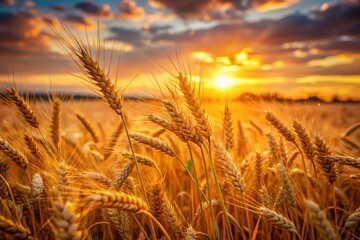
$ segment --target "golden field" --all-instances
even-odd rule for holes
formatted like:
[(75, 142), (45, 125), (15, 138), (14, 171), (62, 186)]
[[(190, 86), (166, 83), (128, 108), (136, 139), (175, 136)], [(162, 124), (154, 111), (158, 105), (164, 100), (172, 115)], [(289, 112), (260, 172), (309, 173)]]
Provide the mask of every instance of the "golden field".
[[(13, 239), (203, 239), (359, 239), (360, 164), (359, 155), (360, 132), (356, 126), (360, 119), (357, 104), (299, 104), (220, 102), (199, 101), (203, 119), (209, 123), (208, 135), (201, 132), (206, 123), (201, 128), (180, 90), (177, 100), (165, 108), (167, 102), (122, 100), (122, 115), (118, 115), (104, 101), (81, 101), (58, 99), (51, 102), (22, 102), (29, 108), (16, 108), (11, 97), (1, 105), (1, 146), (2, 155), (0, 163), (1, 183), (1, 210), (0, 237)], [(154, 124), (155, 119), (148, 116), (161, 118), (169, 124)], [(132, 144), (136, 159), (132, 155), (129, 140)], [(39, 121), (38, 126), (30, 119), (35, 117)], [(126, 132), (121, 116), (125, 116)]]
[(266, 101), (240, 103), (233, 101), (208, 101), (203, 94), (201, 84), (180, 70), (158, 86), (159, 101), (125, 101), (115, 81), (111, 79), (86, 47), (70, 35), (72, 42), (62, 39), (65, 46), (84, 75), (83, 82), (100, 95), (104, 101), (75, 101), (65, 97), (52, 96), (50, 102), (41, 101), (31, 102), (15, 88), (5, 88), (6, 98), (1, 104), (0, 167), (0, 237), (6, 239), (248, 239), (358, 239), (360, 216), (360, 178), (359, 171), (360, 117), (357, 104), (282, 104)]

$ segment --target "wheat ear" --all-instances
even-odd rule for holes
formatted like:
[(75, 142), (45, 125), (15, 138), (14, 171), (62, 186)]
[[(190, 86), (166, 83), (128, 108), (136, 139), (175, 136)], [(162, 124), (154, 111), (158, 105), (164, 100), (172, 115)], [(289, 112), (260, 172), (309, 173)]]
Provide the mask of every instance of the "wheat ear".
[(228, 152), (221, 143), (217, 145), (213, 145), (215, 146), (215, 150), (216, 158), (215, 160), (218, 167), (222, 172), (230, 181), (233, 185), (238, 191), (243, 192), (245, 188), (246, 185), (243, 177), (240, 171), (234, 162), (232, 158)]
[(170, 146), (166, 143), (158, 138), (155, 138), (144, 134), (138, 133), (131, 133), (130, 136), (133, 139), (152, 148), (167, 154), (168, 155), (172, 157), (176, 156), (175, 155), (174, 152)]
[(83, 202), (85, 206), (89, 209), (106, 208), (118, 208), (127, 211), (136, 213), (142, 210), (149, 210), (148, 205), (141, 199), (135, 196), (125, 194), (120, 192), (110, 191), (103, 191), (87, 197), (86, 197)]
[(360, 128), (360, 122), (357, 123), (351, 126), (347, 129), (344, 132), (341, 136), (343, 138), (344, 138), (350, 135), (356, 131), (356, 130)]
[(131, 240), (132, 238), (130, 233), (131, 233), (129, 218), (129, 216), (127, 212), (122, 210), (113, 209), (109, 208), (110, 209), (106, 209), (106, 215), (110, 222), (112, 226), (116, 231), (116, 234), (118, 239), (127, 240)]
[(57, 150), (58, 150), (60, 146), (61, 136), (61, 102), (59, 99), (55, 99), (53, 103), (53, 110), (51, 120), (50, 128), (50, 132), (51, 138)]
[(293, 222), (288, 219), (280, 214), (274, 211), (264, 207), (260, 207), (259, 210), (263, 216), (267, 218), (269, 220), (274, 223), (274, 225), (289, 232), (294, 233), (297, 235), (299, 235)]
[(54, 221), (55, 222), (56, 230), (57, 237), (61, 240), (77, 240), (81, 239), (82, 235), (82, 233), (79, 229), (79, 214), (76, 214), (74, 206), (71, 202), (67, 201), (68, 202), (62, 203), (61, 201), (58, 201), (54, 202), (54, 208), (56, 217)]
[(28, 229), (17, 223), (15, 223), (9, 219), (5, 218), (5, 217), (0, 215), (0, 231), (2, 231), (17, 239), (28, 239), (30, 236), (30, 232)]
[(29, 163), (25, 155), (20, 152), (12, 146), (5, 140), (1, 138), (0, 139), (0, 151), (1, 151), (6, 155), (13, 161), (21, 168), (25, 170), (26, 170), (29, 164)]
[(223, 126), (224, 140), (225, 144), (225, 148), (229, 151), (233, 149), (235, 141), (234, 138), (234, 130), (232, 120), (231, 113), (227, 104), (226, 104), (224, 112)]
[(85, 128), (90, 134), (94, 142), (98, 143), (99, 142), (99, 138), (97, 133), (96, 132), (94, 127), (88, 119), (84, 116), (78, 113), (76, 113), (76, 115), (78, 119), (82, 124)]
[(331, 153), (327, 144), (318, 136), (316, 136), (315, 139), (317, 161), (319, 164), (323, 173), (328, 181), (333, 185), (336, 179), (335, 163), (327, 158)]
[(314, 225), (317, 230), (319, 234), (319, 239), (323, 240), (327, 239), (330, 240), (334, 240), (338, 239), (333, 228), (330, 223), (325, 214), (320, 208), (317, 203), (314, 202), (310, 200), (305, 200), (305, 202), (310, 211), (310, 214), (313, 221)]
[(296, 204), (296, 199), (294, 189), (287, 172), (285, 167), (283, 165), (279, 164), (277, 164), (277, 170), (280, 177), (283, 183), (283, 187), (290, 204), (294, 209)]
[(346, 156), (329, 156), (324, 158), (333, 162), (334, 162), (346, 165), (352, 166), (356, 168), (360, 168), (360, 159), (358, 158)]
[(122, 122), (120, 123), (119, 123), (114, 133), (112, 134), (111, 139), (108, 145), (105, 150), (104, 155), (104, 159), (108, 159), (111, 155), (116, 144), (119, 138), (119, 137), (123, 131), (124, 130), (124, 126)]
[(12, 88), (10, 89), (6, 89), (8, 94), (10, 95), (10, 97), (14, 103), (22, 114), (26, 122), (31, 126), (35, 128), (37, 128), (39, 127), (39, 123), (38, 118), (30, 107), (26, 102), (24, 98), (20, 95), (16, 89)]
[(25, 143), (30, 151), (32, 155), (35, 159), (41, 160), (42, 158), (40, 151), (40, 149), (35, 139), (30, 135), (25, 133), (24, 137)]
[(345, 227), (348, 228), (349, 228), (356, 224), (360, 221), (360, 207), (356, 209), (348, 218), (345, 224)]
[(173, 127), (172, 128), (174, 133), (178, 136), (180, 140), (185, 141), (183, 142), (191, 141), (197, 144), (201, 144), (203, 141), (203, 135), (199, 133), (198, 129), (196, 127), (187, 114), (184, 112), (177, 106), (172, 102), (168, 101), (163, 101), (163, 105), (167, 111), (171, 118), (173, 123)]
[(272, 113), (268, 111), (266, 113), (266, 118), (285, 138), (287, 140), (291, 142), (295, 143), (295, 136), (293, 132), (284, 124)]
[(33, 176), (32, 181), (32, 193), (34, 197), (36, 197), (40, 196), (43, 192), (44, 189), (43, 180), (40, 174), (39, 173), (35, 173)]
[(178, 79), (179, 81), (179, 86), (183, 94), (186, 101), (188, 107), (195, 119), (198, 124), (198, 126), (197, 126), (200, 130), (201, 134), (206, 138), (210, 137), (212, 132), (211, 125), (208, 119), (205, 109), (202, 104), (198, 97), (195, 94), (194, 88), (190, 85), (190, 81), (186, 77), (181, 74), (183, 73), (179, 73)]
[(85, 72), (89, 78), (91, 83), (97, 86), (103, 97), (109, 104), (112, 109), (119, 115), (123, 115), (122, 108), (122, 97), (114, 82), (111, 81), (106, 75), (103, 69), (99, 66), (98, 62), (94, 61), (87, 50), (78, 43), (78, 49), (72, 48), (72, 50), (76, 55), (80, 61), (80, 64)]

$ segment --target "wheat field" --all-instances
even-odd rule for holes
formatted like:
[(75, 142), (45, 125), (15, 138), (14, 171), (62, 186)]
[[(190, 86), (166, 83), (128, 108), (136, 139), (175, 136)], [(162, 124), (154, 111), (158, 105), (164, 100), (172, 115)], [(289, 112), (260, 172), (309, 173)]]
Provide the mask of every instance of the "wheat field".
[(51, 96), (51, 101), (31, 101), (15, 88), (6, 88), (7, 98), (1, 103), (0, 142), (0, 238), (8, 239), (360, 239), (360, 219), (360, 123), (359, 105), (355, 104), (283, 104), (272, 102), (253, 102), (241, 103), (229, 100), (222, 102), (211, 102), (198, 95), (198, 87), (184, 71), (174, 72), (171, 80), (163, 88), (159, 101), (125, 101), (120, 90), (86, 48), (78, 43), (70, 46), (71, 54), (83, 72), (87, 83), (97, 90), (103, 101), (76, 101), (65, 97)]

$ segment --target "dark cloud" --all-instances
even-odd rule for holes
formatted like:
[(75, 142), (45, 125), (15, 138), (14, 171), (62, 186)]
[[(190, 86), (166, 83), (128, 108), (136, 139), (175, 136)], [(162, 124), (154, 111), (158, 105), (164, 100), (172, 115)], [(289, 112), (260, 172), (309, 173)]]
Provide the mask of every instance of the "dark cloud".
[(62, 12), (64, 12), (68, 9), (64, 6), (60, 5), (51, 5), (50, 8), (51, 9), (55, 11)]
[(11, 12), (0, 13), (0, 40), (4, 45), (4, 43), (9, 44), (13, 44), (22, 43), (25, 39), (36, 38), (40, 36), (42, 28), (45, 26), (43, 21), (41, 17), (35, 15), (29, 12), (22, 11), (20, 12)]
[(136, 4), (135, 0), (122, 0), (120, 4), (119, 5), (119, 17), (123, 19), (127, 19), (131, 20), (140, 19), (144, 18), (145, 14), (144, 8), (141, 7)]
[(145, 45), (149, 42), (149, 36), (145, 30), (136, 30), (125, 28), (118, 27), (114, 27), (109, 29), (109, 31), (114, 35), (107, 40), (117, 40), (131, 45), (137, 47), (141, 47)]
[(74, 27), (79, 28), (87, 27), (88, 28), (92, 28), (96, 26), (95, 22), (92, 19), (85, 16), (72, 14), (69, 14), (64, 17), (64, 21), (73, 25)]
[(0, 5), (13, 6), (16, 2), (16, 0), (0, 0)]
[(112, 16), (112, 13), (109, 5), (106, 4), (101, 6), (94, 4), (96, 3), (88, 2), (80, 2), (75, 5), (75, 9), (76, 8), (84, 12), (85, 13), (99, 17), (106, 18), (108, 18)]
[[(19, 11), (17, 12), (6, 12), (0, 13), (0, 62), (1, 70), (0, 74), (6, 74), (14, 68), (17, 73), (37, 73), (41, 72), (52, 73), (54, 69), (50, 70), (50, 63), (52, 62), (59, 63), (59, 68), (65, 64), (65, 57), (57, 53), (52, 52), (50, 47), (51, 41), (53, 41), (54, 37), (45, 31), (47, 23), (44, 18), (30, 12)], [(55, 69), (57, 66), (55, 63)]]
[(169, 0), (151, 0), (150, 3), (153, 7), (160, 7), (172, 11), (177, 15), (183, 18), (194, 18), (203, 20), (207, 21), (212, 20), (230, 19), (229, 18), (241, 15), (241, 11), (253, 8), (264, 10), (282, 8), (294, 3), (298, 2), (298, 0), (199, 0), (195, 1), (191, 0), (183, 0), (179, 1)]

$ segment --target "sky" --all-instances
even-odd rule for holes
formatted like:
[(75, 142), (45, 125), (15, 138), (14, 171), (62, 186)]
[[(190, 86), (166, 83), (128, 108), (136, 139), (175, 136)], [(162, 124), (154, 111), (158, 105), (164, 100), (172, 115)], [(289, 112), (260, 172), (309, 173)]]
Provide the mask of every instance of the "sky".
[(45, 0), (30, 1), (12, 0), (0, 0), (0, 83), (4, 84), (15, 83), (23, 90), (34, 92), (54, 91), (73, 93), (87, 93), (91, 92), (82, 79), (83, 75), (71, 59), (55, 31), (64, 33), (66, 28), (89, 47), (112, 79), (116, 80), (120, 88), (126, 88), (124, 92), (129, 95), (154, 95), (159, 89), (157, 82), (167, 82), (174, 81), (173, 75), (180, 69), (187, 74), (195, 82), (200, 82), (206, 94), (236, 96), (244, 92), (263, 93), (278, 93), (291, 97), (304, 97), (312, 95), (328, 98), (336, 95), (344, 99), (349, 98), (360, 99), (360, 0), (148, 0), (92, 1), (70, 0), (55, 1)]

